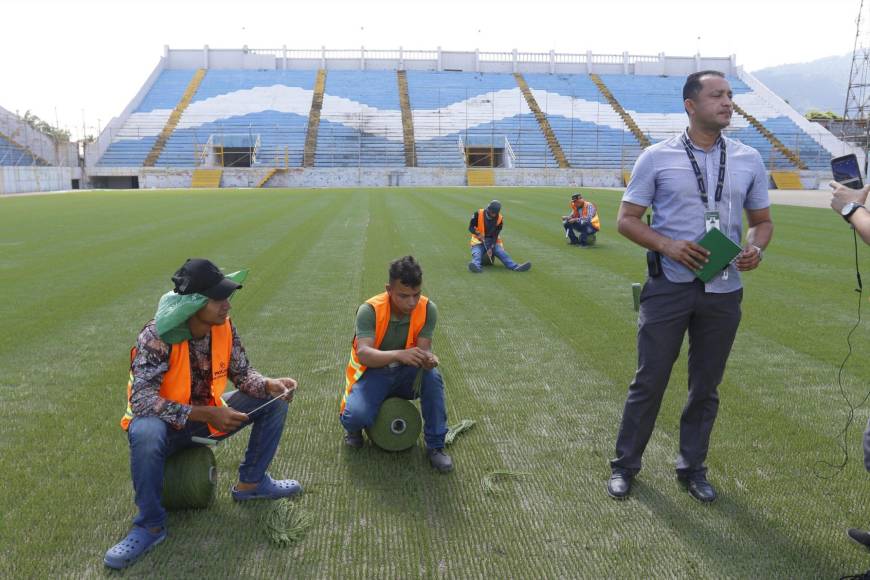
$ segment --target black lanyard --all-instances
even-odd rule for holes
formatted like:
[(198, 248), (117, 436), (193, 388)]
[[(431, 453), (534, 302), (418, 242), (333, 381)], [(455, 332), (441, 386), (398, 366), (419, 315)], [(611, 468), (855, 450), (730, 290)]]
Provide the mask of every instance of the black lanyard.
[[(688, 139), (685, 133), (682, 136), (682, 142), (693, 169), (698, 184), (698, 188), (704, 205), (707, 206), (708, 200), (706, 185), (700, 168), (693, 153)], [(715, 199), (716, 205), (721, 200), (724, 182), (726, 167), (726, 149), (724, 139), (720, 136), (718, 140), (720, 151), (720, 162), (717, 185), (715, 191)]]

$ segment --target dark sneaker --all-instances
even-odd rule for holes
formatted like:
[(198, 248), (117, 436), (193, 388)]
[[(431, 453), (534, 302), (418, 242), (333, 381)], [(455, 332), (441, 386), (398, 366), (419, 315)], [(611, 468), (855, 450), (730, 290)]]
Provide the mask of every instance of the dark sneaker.
[(531, 266), (531, 262), (526, 262), (522, 264), (521, 264), (514, 268), (514, 271), (520, 272), (524, 272), (530, 270)]
[(444, 452), (443, 448), (441, 449), (428, 449), (427, 454), (429, 461), (433, 468), (434, 468), (441, 473), (450, 473), (453, 469), (453, 463), (451, 457)]
[(693, 498), (703, 503), (709, 503), (715, 501), (717, 494), (715, 488), (709, 483), (704, 475), (697, 475), (689, 477), (678, 475), (678, 481), (688, 492)]
[(870, 549), (870, 532), (863, 530), (855, 528), (851, 528), (847, 530), (847, 534), (852, 540), (866, 548)]
[(470, 272), (475, 273), (481, 273), (482, 269), (481, 266), (473, 262), (469, 262), (468, 264), (468, 268)]
[(594, 246), (596, 242), (596, 237), (593, 233), (593, 235), (589, 235), (586, 240), (586, 245), (589, 246)]
[(613, 499), (620, 500), (627, 499), (631, 489), (633, 477), (626, 472), (622, 471), (613, 471), (607, 483), (607, 492)]
[(364, 447), (364, 441), (363, 436), (361, 431), (356, 432), (346, 432), (344, 438), (345, 443), (350, 447), (357, 449)]

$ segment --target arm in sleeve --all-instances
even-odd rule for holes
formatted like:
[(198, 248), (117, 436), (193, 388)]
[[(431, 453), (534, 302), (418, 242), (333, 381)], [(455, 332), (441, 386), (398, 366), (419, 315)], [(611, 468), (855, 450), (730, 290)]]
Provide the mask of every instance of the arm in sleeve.
[(477, 232), (477, 216), (476, 212), (472, 214), (472, 217), (470, 221), (468, 231), (472, 234), (476, 234)]
[(232, 333), (233, 337), (230, 365), (228, 374), (230, 379), (238, 390), (252, 397), (259, 398), (268, 398), (265, 378), (251, 366), (247, 358), (245, 349), (242, 344), (235, 327), (231, 322)]
[(375, 329), (376, 323), (374, 308), (369, 303), (363, 303), (358, 309), (355, 326), (356, 338), (370, 338), (374, 339), (376, 335)]
[(627, 187), (622, 198), (622, 202), (628, 202), (638, 206), (651, 207), (655, 192), (656, 178), (656, 172), (652, 150), (646, 149), (638, 158), (635, 164)]
[(749, 210), (763, 209), (770, 206), (768, 190), (768, 174), (760, 154), (754, 150), (753, 180), (744, 202), (744, 209)]
[(159, 393), (164, 376), (169, 367), (170, 345), (160, 339), (153, 323), (146, 326), (140, 334), (137, 341), (137, 353), (131, 365), (133, 380), (131, 390), (130, 404), (134, 417), (142, 417), (151, 416), (159, 418), (177, 429), (183, 428), (190, 413), (190, 406), (165, 399)]
[(417, 338), (423, 338), (431, 340), (433, 337), (438, 315), (435, 303), (430, 300), (427, 304), (426, 321)]

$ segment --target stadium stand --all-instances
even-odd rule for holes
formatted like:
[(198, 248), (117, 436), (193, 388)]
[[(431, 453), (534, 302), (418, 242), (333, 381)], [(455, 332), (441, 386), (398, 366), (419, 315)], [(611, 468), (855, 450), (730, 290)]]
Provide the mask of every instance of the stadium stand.
[(502, 148), (505, 152), (505, 167), (558, 167), (535, 117), (529, 108), (515, 78), (511, 74), (485, 73), (407, 71), (409, 96), (413, 115), (418, 166), (435, 167), (465, 167), (464, 147), (466, 143), (479, 147)]
[(374, 166), (397, 167), (405, 166), (404, 140), (397, 79), (395, 71), (330, 71), (327, 77), (318, 135), (315, 162), (316, 167)]
[(546, 114), (550, 124), (565, 153), (571, 167), (584, 168), (612, 168), (631, 167), (640, 152), (640, 144), (587, 75), (526, 74), (525, 78), (542, 110)]
[(46, 165), (45, 161), (39, 159), (28, 150), (4, 136), (0, 133), (0, 165), (7, 166), (13, 166)]
[(298, 167), (333, 168), (507, 168), (603, 170), (619, 175), (630, 169), (643, 147), (681, 133), (687, 123), (680, 95), (686, 72), (706, 66), (727, 70), (738, 108), (727, 134), (759, 150), (769, 171), (786, 172), (807, 169), (825, 173), (838, 142), (831, 134), (809, 135), (810, 125), (730, 59), (694, 59), (616, 55), (566, 55), (527, 53), (461, 53), (381, 51), (366, 62), (367, 51), (295, 51), (300, 57), (288, 57), (289, 51), (220, 51), (220, 65), (209, 67), (209, 51), (167, 51), (166, 59), (109, 134), (101, 136), (94, 166), (133, 168), (153, 165), (159, 168), (262, 167), (254, 182), (263, 185), (276, 174), (268, 170)]

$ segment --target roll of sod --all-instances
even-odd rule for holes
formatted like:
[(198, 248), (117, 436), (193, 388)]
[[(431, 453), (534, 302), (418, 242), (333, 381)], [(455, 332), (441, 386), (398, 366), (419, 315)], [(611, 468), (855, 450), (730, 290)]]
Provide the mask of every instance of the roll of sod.
[(411, 401), (397, 397), (385, 399), (374, 423), (367, 431), (369, 437), (375, 445), (386, 451), (400, 451), (408, 449), (416, 444), (422, 430), (422, 419), (416, 407)]
[(214, 499), (217, 480), (217, 470), (215, 458), (211, 448), (203, 446), (196, 446), (177, 452), (167, 459), (164, 470), (164, 482), (162, 500), (163, 506), (168, 510), (196, 509), (208, 507)]

